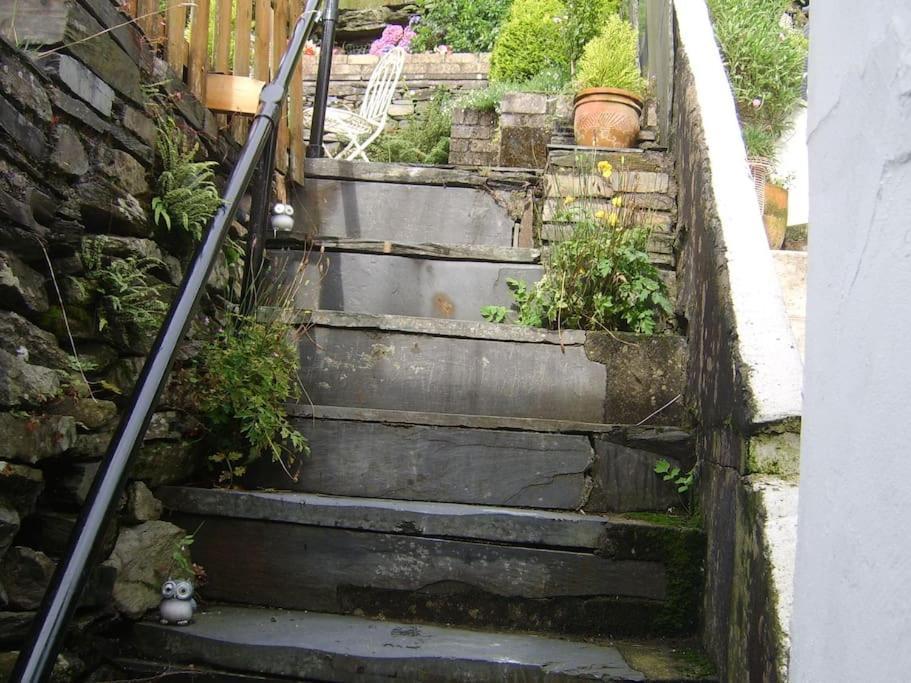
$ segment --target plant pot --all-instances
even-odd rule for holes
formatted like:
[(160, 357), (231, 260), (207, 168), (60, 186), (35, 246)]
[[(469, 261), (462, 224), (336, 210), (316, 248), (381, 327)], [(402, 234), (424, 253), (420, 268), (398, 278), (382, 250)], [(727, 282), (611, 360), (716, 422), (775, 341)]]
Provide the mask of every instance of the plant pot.
[(763, 219), (769, 247), (776, 250), (781, 248), (784, 242), (787, 230), (788, 206), (788, 191), (781, 187), (767, 182), (764, 189), (765, 200), (764, 204)]
[(643, 103), (642, 99), (630, 91), (610, 88), (589, 88), (578, 93), (574, 101), (574, 132), (577, 145), (593, 147), (626, 148), (634, 147), (640, 130), (640, 119)]

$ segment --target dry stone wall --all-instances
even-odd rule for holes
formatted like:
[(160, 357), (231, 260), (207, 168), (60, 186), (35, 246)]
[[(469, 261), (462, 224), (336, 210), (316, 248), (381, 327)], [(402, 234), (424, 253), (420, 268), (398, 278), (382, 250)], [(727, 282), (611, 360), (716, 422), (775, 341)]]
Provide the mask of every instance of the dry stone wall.
[[(161, 83), (164, 104), (188, 133), (199, 140), (208, 158), (228, 165), (235, 150), (219, 136), (213, 116), (189, 95), (131, 27), (122, 27), (44, 57), (11, 43), (11, 7), (0, 7), (0, 431), (0, 648), (0, 677), (11, 663), (63, 551), (115, 427), (117, 417), (142, 366), (155, 332), (137, 325), (96, 285), (88, 253), (101, 264), (123, 263), (129, 259), (156, 259), (150, 275), (165, 302), (177, 289), (192, 243), (154, 228), (150, 203), (154, 186), (156, 119), (141, 83)], [(159, 519), (161, 508), (150, 489), (187, 478), (199, 462), (193, 443), (200, 424), (181, 409), (181, 396), (176, 385), (167, 390), (153, 419), (120, 510), (104, 542), (102, 557), (110, 559), (95, 568), (83, 604), (96, 616), (139, 616), (157, 603), (159, 580), (172, 564), (173, 551), (186, 532)], [(42, 44), (99, 32), (125, 20), (111, 0), (80, 0), (49, 16), (31, 11), (41, 3), (21, 0), (15, 38), (35, 51)], [(75, 676), (93, 662), (69, 653), (66, 676)], [(221, 267), (210, 284), (214, 291), (224, 287), (225, 267)]]
[[(426, 53), (408, 55), (395, 97), (389, 110), (390, 118), (395, 122), (411, 116), (424, 110), (437, 91), (441, 88), (453, 93), (486, 87), (491, 57), (485, 53), (446, 54)], [(367, 84), (379, 58), (371, 55), (350, 55), (336, 54), (333, 58), (330, 86), (330, 106), (337, 106), (357, 111), (361, 104)], [(304, 76), (304, 92), (308, 94), (307, 105), (311, 104), (317, 76), (318, 56), (305, 56), (303, 64)]]

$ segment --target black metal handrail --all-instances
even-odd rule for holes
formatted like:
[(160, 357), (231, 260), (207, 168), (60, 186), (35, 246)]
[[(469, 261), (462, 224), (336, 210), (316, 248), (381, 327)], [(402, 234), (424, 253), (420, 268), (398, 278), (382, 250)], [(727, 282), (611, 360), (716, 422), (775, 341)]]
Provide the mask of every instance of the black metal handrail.
[[(332, 12), (337, 10), (338, 0), (308, 0), (305, 10), (298, 19), (275, 76), (261, 91), (259, 108), (250, 128), (249, 134), (225, 187), (222, 206), (218, 209), (196, 251), (178, 292), (148, 357), (90, 490), (77, 523), (66, 555), (61, 559), (11, 676), (10, 681), (34, 683), (46, 680), (52, 669), (68, 624), (78, 604), (105, 529), (121, 497), (133, 457), (145, 434), (158, 399), (167, 381), (177, 351), (243, 198), (256, 171), (260, 173), (259, 187), (255, 193), (247, 255), (245, 282), (249, 284), (256, 266), (254, 250), (262, 251), (262, 235), (257, 235), (268, 206), (268, 189), (274, 167), (275, 136), (283, 103), (287, 97), (291, 79), (306, 42), (318, 19), (319, 8), (327, 1)], [(324, 39), (323, 50), (329, 52), (331, 68), (332, 45)], [(328, 84), (328, 67), (318, 75)], [(314, 103), (324, 115), (325, 101)], [(321, 145), (321, 138), (310, 142)]]

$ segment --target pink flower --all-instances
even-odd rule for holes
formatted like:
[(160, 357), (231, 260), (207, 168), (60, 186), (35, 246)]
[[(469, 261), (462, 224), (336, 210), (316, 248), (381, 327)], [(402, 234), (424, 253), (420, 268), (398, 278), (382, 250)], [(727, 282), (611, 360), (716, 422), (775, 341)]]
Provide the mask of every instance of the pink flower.
[(403, 27), (396, 25), (387, 25), (382, 34), (381, 40), (387, 42), (393, 46), (397, 44), (399, 40), (403, 37), (404, 31)]

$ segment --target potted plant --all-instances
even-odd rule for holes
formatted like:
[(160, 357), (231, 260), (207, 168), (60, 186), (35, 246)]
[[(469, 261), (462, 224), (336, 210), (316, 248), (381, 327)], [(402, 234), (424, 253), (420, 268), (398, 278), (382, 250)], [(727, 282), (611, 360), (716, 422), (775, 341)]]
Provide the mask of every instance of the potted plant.
[(638, 60), (638, 34), (631, 24), (616, 15), (610, 17), (601, 33), (587, 44), (579, 61), (576, 77), (577, 94), (574, 101), (574, 132), (577, 145), (596, 147), (627, 148), (634, 145), (638, 137), (643, 100), (647, 82), (640, 72)]

